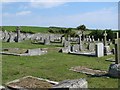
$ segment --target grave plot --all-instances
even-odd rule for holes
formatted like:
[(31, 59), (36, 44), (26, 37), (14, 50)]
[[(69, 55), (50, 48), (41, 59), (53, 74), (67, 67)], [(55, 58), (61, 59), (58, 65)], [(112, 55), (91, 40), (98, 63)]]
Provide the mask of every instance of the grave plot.
[(51, 88), (55, 85), (59, 83), (58, 82), (47, 80), (48, 79), (39, 78), (31, 76), (27, 76), (22, 78), (6, 83), (7, 88), (20, 90), (23, 89), (27, 90), (26, 89), (28, 90), (29, 89), (36, 89), (47, 88), (45, 89), (50, 88)]
[(34, 90), (38, 89), (37, 90), (43, 89), (48, 90), (59, 90), (61, 88), (65, 88), (69, 90), (69, 89), (74, 88), (88, 88), (88, 81), (87, 83), (86, 79), (81, 79), (83, 78), (71, 80), (66, 80), (59, 82), (51, 81), (47, 79), (39, 78), (31, 76), (27, 76), (22, 78), (21, 78), (7, 83), (6, 85), (8, 89), (13, 89), (17, 90), (15, 89), (19, 90), (23, 89), (21, 90), (31, 90), (36, 89)]
[(77, 72), (84, 73), (90, 75), (101, 76), (105, 75), (109, 72), (106, 71), (96, 70), (88, 68), (84, 66), (78, 66), (74, 67), (71, 67), (70, 71), (71, 70), (75, 72)]
[(5, 55), (9, 55), (22, 56), (29, 56), (42, 55), (47, 53), (47, 50), (45, 49), (39, 49), (41, 48), (33, 49), (26, 49), (12, 48), (5, 48), (7, 49), (3, 49), (1, 53), (1, 54)]

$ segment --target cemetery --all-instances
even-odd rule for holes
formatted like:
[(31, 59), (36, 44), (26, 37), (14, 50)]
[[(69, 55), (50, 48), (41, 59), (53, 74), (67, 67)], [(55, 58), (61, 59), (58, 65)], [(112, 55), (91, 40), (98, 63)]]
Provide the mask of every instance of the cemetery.
[[(114, 33), (116, 37), (112, 40), (108, 38), (109, 34), (107, 30), (103, 30), (102, 37), (103, 38), (97, 38), (93, 35), (89, 35), (93, 32), (91, 31), (85, 31), (84, 34), (78, 30), (76, 30), (76, 36), (72, 36), (71, 34), (61, 33), (50, 33), (48, 29), (49, 33), (37, 32), (36, 33), (22, 32), (23, 29), (18, 26), (14, 28), (14, 31), (4, 30), (0, 30), (2, 47), (1, 50), (0, 54), (2, 55), (2, 62), (3, 76), (2, 74), (3, 80), (3, 86), (5, 86), (5, 88), (11, 88), (20, 90), (21, 88), (24, 90), (31, 88), (46, 88), (51, 90), (55, 90), (58, 88), (66, 88), (70, 89), (75, 88), (118, 88), (119, 81), (120, 75), (120, 36), (118, 32), (114, 32)], [(67, 30), (69, 29), (64, 29)]]

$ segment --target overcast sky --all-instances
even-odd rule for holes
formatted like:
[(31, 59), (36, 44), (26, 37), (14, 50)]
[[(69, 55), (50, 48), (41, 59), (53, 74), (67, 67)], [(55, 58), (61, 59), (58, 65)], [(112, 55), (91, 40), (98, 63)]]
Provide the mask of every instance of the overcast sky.
[[(89, 0), (85, 0), (86, 2), (82, 2), (83, 0), (80, 2), (70, 1), (62, 0), (62, 2), (55, 0), (47, 0), (43, 2), (43, 1), (36, 2), (33, 0), (30, 1), (32, 2), (28, 2), (28, 0), (24, 0), (27, 2), (14, 2), (17, 0), (13, 0), (9, 2), (9, 0), (1, 0), (3, 1), (2, 5), (0, 4), (1, 9), (2, 7), (2, 13), (1, 11), (0, 15), (2, 15), (2, 23), (0, 23), (0, 25), (4, 25), (21, 26), (39, 26), (44, 27), (48, 26), (53, 26), (72, 27), (76, 27), (82, 24), (86, 25), (88, 27), (86, 28), (103, 29), (117, 29), (118, 27), (118, 4), (117, 0), (109, 0), (110, 2), (87, 2)], [(94, 1), (101, 1), (99, 0), (91, 0)]]

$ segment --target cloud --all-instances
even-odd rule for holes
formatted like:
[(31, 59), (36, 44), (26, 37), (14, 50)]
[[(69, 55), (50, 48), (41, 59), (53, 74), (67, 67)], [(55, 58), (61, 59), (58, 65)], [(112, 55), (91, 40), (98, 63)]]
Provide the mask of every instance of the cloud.
[(19, 11), (21, 12), (11, 13), (6, 13), (8, 12), (2, 13), (3, 18), (4, 17), (12, 17), (19, 16), (28, 15), (32, 13), (31, 11)]
[(36, 21), (36, 25), (49, 26), (60, 26), (67, 27), (65, 26), (70, 27), (77, 27), (79, 25), (84, 24), (89, 28), (109, 29), (111, 28), (112, 29), (117, 29), (118, 25), (117, 21), (118, 21), (117, 13), (115, 13), (115, 8), (104, 8), (104, 9), (92, 12), (82, 13), (77, 14), (73, 15), (69, 15), (53, 17), (41, 17), (43, 18), (39, 17), (37, 20), (40, 22), (38, 24)]
[(20, 11), (22, 12), (17, 12), (16, 15), (26, 15), (31, 14), (31, 11)]
[(59, 6), (64, 4), (68, 1), (64, 0), (59, 1), (57, 0), (45, 0), (47, 1), (39, 0), (31, 0), (30, 6), (31, 4), (32, 7), (39, 8), (50, 8)]

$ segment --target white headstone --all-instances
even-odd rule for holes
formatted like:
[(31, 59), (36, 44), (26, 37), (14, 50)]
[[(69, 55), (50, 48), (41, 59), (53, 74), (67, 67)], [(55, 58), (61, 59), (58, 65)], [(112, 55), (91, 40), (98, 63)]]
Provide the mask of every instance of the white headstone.
[(101, 57), (104, 56), (104, 47), (103, 43), (97, 43), (95, 48), (96, 52), (95, 52), (97, 57)]

